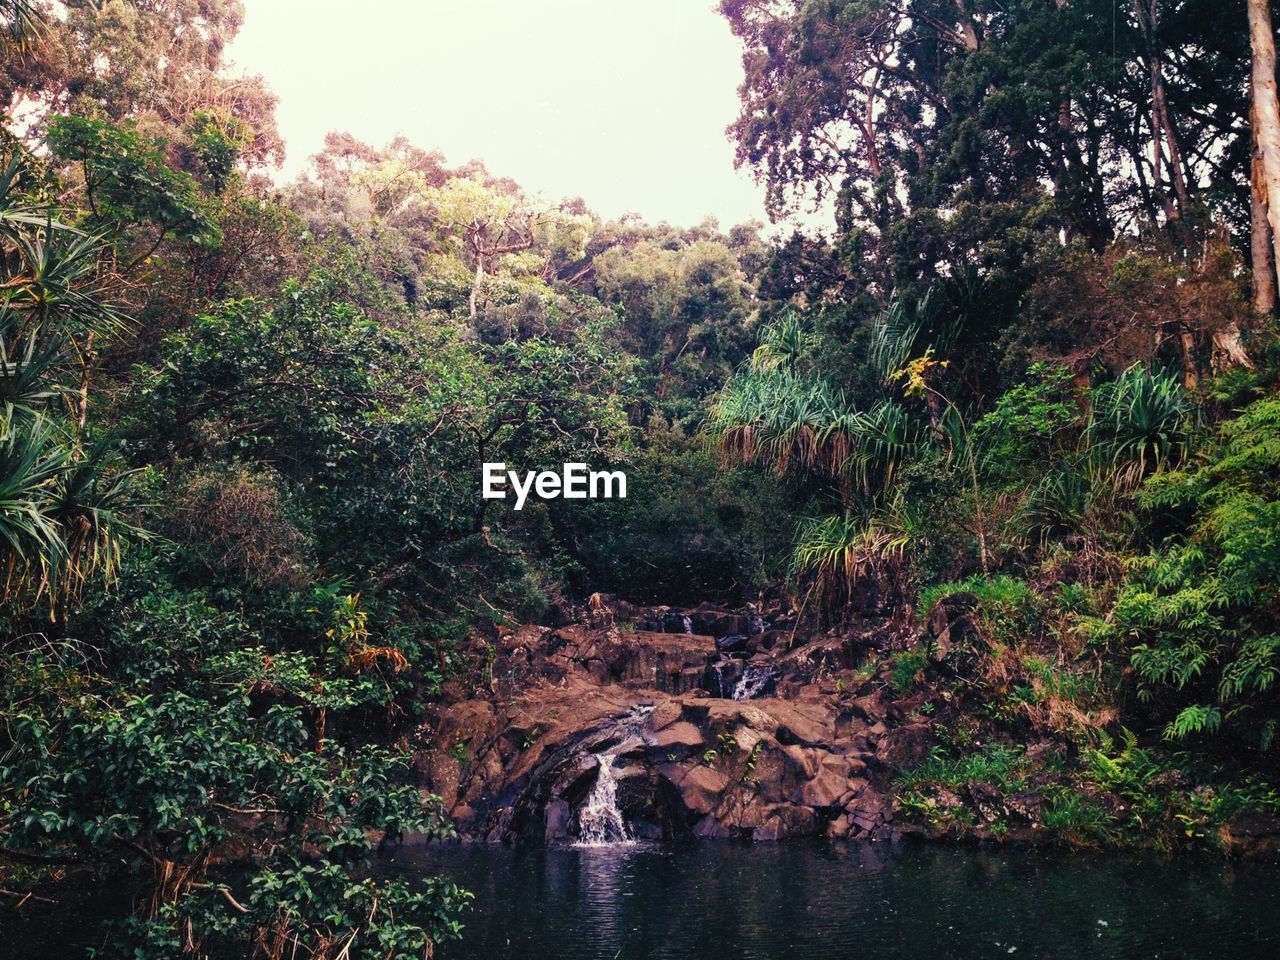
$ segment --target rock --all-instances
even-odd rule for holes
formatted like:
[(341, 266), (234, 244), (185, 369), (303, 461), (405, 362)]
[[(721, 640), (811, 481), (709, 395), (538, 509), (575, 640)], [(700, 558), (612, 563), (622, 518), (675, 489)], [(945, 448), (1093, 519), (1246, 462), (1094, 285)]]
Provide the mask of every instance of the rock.
[(685, 755), (691, 750), (702, 747), (704, 740), (702, 732), (693, 724), (686, 721), (679, 721), (647, 736), (646, 741), (655, 753), (662, 754), (673, 751)]
[(677, 790), (684, 809), (699, 814), (709, 814), (717, 807), (722, 794), (728, 785), (728, 780), (724, 775), (705, 765), (696, 765), (691, 768), (674, 784)]
[(940, 599), (930, 612), (927, 623), (928, 632), (933, 641), (931, 648), (931, 657), (936, 661), (942, 660), (955, 649), (981, 636), (973, 612), (978, 604), (978, 598), (970, 592), (957, 592)]
[(725, 839), (731, 836), (731, 831), (727, 825), (713, 816), (709, 815), (700, 819), (695, 825), (692, 831), (693, 836), (704, 839)]
[(571, 818), (571, 809), (569, 803), (561, 799), (549, 802), (546, 808), (544, 837), (546, 843), (562, 842), (568, 839), (568, 830)]
[(1002, 792), (996, 786), (977, 780), (970, 780), (966, 785), (966, 791), (973, 804), (983, 819), (990, 823), (1000, 820), (1005, 815)]
[(798, 802), (809, 807), (818, 808), (838, 807), (840, 799), (848, 792), (849, 784), (847, 765), (842, 758), (825, 755), (819, 760), (817, 773), (805, 782), (799, 792)]
[[(617, 598), (594, 592), (588, 599), (586, 606), (586, 615), (588, 624), (594, 627), (605, 627), (615, 625), (616, 617), (612, 602)], [(564, 623), (557, 623), (556, 626), (564, 626)]]
[(1044, 793), (1040, 791), (1025, 791), (1006, 795), (1003, 799), (1003, 805), (1010, 816), (1018, 818), (1032, 825), (1042, 825), (1042, 810), (1045, 799)]
[(1280, 859), (1280, 818), (1260, 813), (1247, 811), (1236, 814), (1222, 829), (1221, 836), (1225, 846), (1233, 855), (1252, 860), (1271, 860)]
[(891, 770), (900, 771), (916, 766), (926, 758), (933, 740), (931, 722), (917, 722), (904, 725), (884, 734), (880, 742), (876, 755), (878, 761)]
[[(423, 789), (438, 794), (464, 837), (495, 842), (561, 843), (572, 836), (581, 807), (596, 781), (603, 753), (610, 757), (619, 811), (637, 837), (658, 838), (683, 836), (751, 838), (764, 841), (816, 834), (862, 841), (895, 835), (892, 779), (925, 759), (933, 742), (933, 720), (918, 716), (924, 699), (933, 697), (940, 722), (950, 722), (951, 703), (933, 690), (895, 701), (882, 673), (869, 678), (852, 673), (872, 646), (900, 650), (920, 639), (899, 623), (854, 620), (816, 637), (769, 627), (765, 615), (783, 624), (786, 609), (728, 610), (707, 603), (689, 611), (660, 607), (635, 612), (608, 594), (589, 598), (581, 622), (554, 627), (491, 628), (474, 636), (466, 654), (475, 662), (474, 675), (450, 685), (447, 695), (428, 704), (413, 768)], [(964, 790), (987, 816), (1001, 801), (1010, 820), (1035, 825), (1047, 783), (1032, 783), (1028, 792), (1002, 799), (973, 784)], [(744, 669), (767, 672), (777, 686), (763, 685), (757, 699), (739, 702), (729, 698)], [(968, 611), (963, 597), (939, 606), (941, 630), (951, 630)], [(962, 798), (924, 786), (919, 789), (944, 810)]]
[(854, 699), (847, 704), (846, 710), (849, 715), (860, 719), (865, 723), (874, 723), (882, 719), (887, 713), (891, 700), (888, 690), (884, 688), (879, 688), (872, 693)]
[(735, 653), (745, 651), (750, 639), (746, 634), (730, 634), (722, 636), (716, 638), (715, 644), (717, 651), (723, 654)]

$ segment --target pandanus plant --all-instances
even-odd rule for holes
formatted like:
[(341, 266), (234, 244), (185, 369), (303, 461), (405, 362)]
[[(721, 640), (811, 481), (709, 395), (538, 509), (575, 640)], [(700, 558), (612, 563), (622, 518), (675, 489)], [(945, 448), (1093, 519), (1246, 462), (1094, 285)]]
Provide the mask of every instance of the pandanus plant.
[(20, 49), (25, 49), (30, 42), (41, 30), (42, 22), (39, 12), (31, 0), (0, 0), (0, 28), (6, 36), (7, 41)]
[(106, 303), (96, 275), (103, 241), (58, 223), (49, 209), (28, 199), (24, 187), (30, 176), (30, 159), (14, 153), (0, 166), (0, 572), (0, 599), (47, 597), (54, 613), (94, 575), (112, 575), (119, 561), (119, 535), (130, 528), (122, 516), (128, 500), (126, 473), (111, 469), (108, 449), (102, 443), (86, 450), (85, 433), (94, 342), (120, 329), (122, 317)]
[(1151, 472), (1180, 459), (1187, 451), (1191, 406), (1177, 375), (1150, 371), (1139, 364), (1125, 369), (1115, 381), (1105, 384), (1096, 391), (1086, 435), (1090, 464), (1095, 472), (1113, 475), (1119, 486), (1132, 489)]
[(866, 410), (856, 409), (844, 392), (819, 375), (798, 370), (806, 342), (802, 327), (792, 314), (766, 331), (749, 367), (730, 380), (712, 412), (711, 425), (718, 434), (722, 453), (734, 462), (758, 464), (780, 475), (794, 468), (832, 479), (840, 491), (844, 509), (839, 515), (816, 518), (801, 526), (792, 560), (792, 575), (797, 579), (808, 578), (815, 593), (830, 604), (846, 596), (857, 578), (901, 560), (910, 538), (902, 536), (899, 525), (888, 521), (897, 511), (882, 509), (881, 502), (891, 493), (898, 470), (922, 439), (920, 427), (900, 404), (886, 400)]
[(856, 487), (867, 497), (888, 487), (908, 452), (920, 440), (917, 429), (904, 409), (893, 401), (884, 401), (867, 410), (856, 410), (844, 393), (823, 378), (780, 366), (745, 371), (733, 377), (713, 410), (711, 421), (720, 438), (721, 450), (735, 462), (760, 464), (780, 475), (794, 467), (836, 479), (849, 496)]

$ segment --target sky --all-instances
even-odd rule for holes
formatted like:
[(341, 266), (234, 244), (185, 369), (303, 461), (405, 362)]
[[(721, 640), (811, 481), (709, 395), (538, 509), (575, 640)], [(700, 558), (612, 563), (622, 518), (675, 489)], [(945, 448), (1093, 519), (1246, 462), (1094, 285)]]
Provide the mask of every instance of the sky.
[(378, 147), (401, 133), (423, 148), (441, 150), (452, 165), (478, 157), (494, 175), (508, 176), (550, 201), (579, 196), (606, 218), (637, 211), (646, 221), (691, 226), (712, 215), (725, 227), (752, 219), (765, 220), (762, 188), (733, 167), (733, 148), (724, 131), (736, 115), (741, 48), (711, 0), (314, 0), (245, 0), (245, 23), (228, 54), (241, 69), (263, 74), (279, 98), (278, 122), (287, 147), (284, 178), (303, 170), (329, 130), (343, 130)]

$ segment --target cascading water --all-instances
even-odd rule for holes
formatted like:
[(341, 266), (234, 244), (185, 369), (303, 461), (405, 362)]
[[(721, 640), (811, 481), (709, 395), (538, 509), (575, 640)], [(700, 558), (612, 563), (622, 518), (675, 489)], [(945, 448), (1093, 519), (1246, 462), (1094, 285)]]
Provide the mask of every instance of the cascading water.
[(707, 677), (707, 686), (712, 696), (719, 698), (724, 698), (732, 692), (730, 685), (733, 681), (734, 661), (721, 659), (710, 665)]
[(595, 755), (597, 762), (597, 774), (595, 782), (577, 812), (577, 845), (590, 847), (634, 843), (634, 839), (627, 825), (618, 802), (618, 785), (614, 765), (622, 750), (628, 746), (628, 741), (637, 734), (644, 721), (654, 709), (653, 704), (636, 706), (620, 719), (615, 730), (616, 743), (608, 749)]
[(613, 769), (615, 757), (612, 753), (599, 756), (597, 779), (580, 808), (578, 816), (578, 846), (594, 846), (633, 842), (617, 801), (617, 781)]
[(732, 692), (732, 699), (736, 701), (752, 700), (771, 692), (776, 682), (776, 674), (771, 666), (762, 666), (754, 664), (747, 664)]

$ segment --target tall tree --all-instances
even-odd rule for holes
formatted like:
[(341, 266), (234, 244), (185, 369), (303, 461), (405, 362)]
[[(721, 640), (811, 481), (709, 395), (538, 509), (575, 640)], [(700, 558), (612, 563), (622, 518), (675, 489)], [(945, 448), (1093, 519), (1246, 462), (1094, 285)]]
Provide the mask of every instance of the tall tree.
[[(1276, 51), (1269, 0), (1248, 0), (1247, 5), (1252, 57), (1251, 85), (1254, 156), (1256, 164), (1253, 188), (1256, 201), (1252, 209), (1256, 215), (1264, 212), (1272, 241), (1272, 255), (1268, 273), (1273, 275), (1280, 258), (1280, 100), (1277, 95), (1276, 66)], [(1255, 238), (1261, 233), (1260, 225), (1254, 224)], [(1255, 255), (1255, 270), (1258, 265), (1259, 256)], [(1255, 304), (1259, 302), (1255, 294)]]

